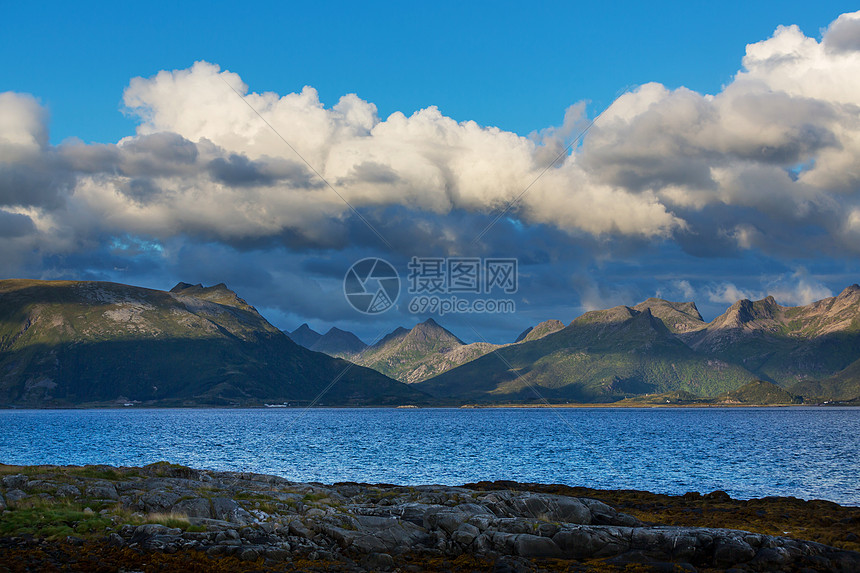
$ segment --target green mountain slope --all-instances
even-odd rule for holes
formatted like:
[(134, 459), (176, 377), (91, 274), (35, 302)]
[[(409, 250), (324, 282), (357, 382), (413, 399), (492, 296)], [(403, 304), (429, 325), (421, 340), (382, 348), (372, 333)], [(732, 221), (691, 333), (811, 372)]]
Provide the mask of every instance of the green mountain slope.
[(660, 319), (669, 330), (674, 333), (687, 333), (699, 330), (706, 326), (706, 325), (694, 302), (673, 302), (657, 298), (650, 298), (645, 301), (636, 305), (633, 309), (641, 312), (648, 308), (655, 317)]
[(208, 288), (181, 283), (170, 292), (102, 282), (0, 280), (0, 406), (45, 407), (139, 401), (146, 404), (173, 405), (219, 404), (228, 405), (280, 402), (308, 403), (340, 375), (335, 385), (320, 399), (323, 404), (395, 404), (427, 401), (422, 393), (373, 371), (299, 347), (223, 284)]
[(735, 390), (719, 396), (715, 402), (727, 404), (748, 404), (765, 405), (788, 404), (799, 404), (804, 401), (800, 396), (793, 394), (778, 386), (770, 382), (759, 380), (755, 380)]
[(807, 401), (817, 402), (832, 401), (848, 401), (860, 399), (860, 358), (842, 370), (830, 377), (818, 380), (805, 380), (790, 387), (791, 392), (804, 396)]
[(481, 356), (498, 346), (482, 342), (466, 344), (431, 318), (409, 330), (398, 328), (375, 344), (350, 358), (357, 363), (374, 369), (403, 382), (413, 384), (429, 378)]
[(699, 396), (712, 396), (739, 387), (755, 377), (741, 367), (699, 354), (683, 343), (647, 307), (641, 311), (624, 306), (586, 313), (561, 330), (537, 340), (510, 345), (419, 384), (420, 388), (440, 398), (483, 402), (534, 401), (537, 397), (531, 386), (548, 399), (578, 401), (613, 401), (636, 394), (684, 391)]
[(564, 328), (564, 324), (558, 320), (552, 319), (539, 323), (522, 336), (522, 338), (516, 342), (528, 342), (539, 339), (558, 331)]
[(743, 366), (761, 378), (787, 388), (804, 381), (820, 380), (834, 376), (860, 357), (860, 287), (854, 284), (835, 297), (830, 297), (805, 306), (783, 308), (771, 296), (759, 301), (740, 300), (703, 329), (683, 336), (693, 349)]

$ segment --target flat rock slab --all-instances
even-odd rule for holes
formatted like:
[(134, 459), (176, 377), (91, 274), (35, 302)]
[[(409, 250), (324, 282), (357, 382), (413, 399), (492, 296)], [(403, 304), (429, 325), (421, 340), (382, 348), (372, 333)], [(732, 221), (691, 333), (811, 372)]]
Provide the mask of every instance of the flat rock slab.
[[(596, 560), (620, 567), (630, 563), (658, 569), (667, 564), (685, 569), (708, 569), (860, 571), (860, 554), (812, 542), (729, 529), (648, 525), (598, 500), (553, 494), (506, 490), (485, 491), (443, 486), (402, 487), (348, 483), (331, 485), (295, 483), (273, 476), (248, 473), (204, 471), (161, 463), (141, 468), (80, 467), (23, 467), (0, 478), (0, 500), (4, 518), (26, 508), (47, 507), (52, 503), (79, 505), (85, 518), (101, 518), (105, 546), (171, 553), (193, 549), (214, 558), (231, 556), (243, 562), (287, 564), (302, 558), (340, 564), (347, 570), (385, 570), (400, 567), (409, 561), (471, 557), (506, 567), (534, 568), (563, 561), (586, 563)], [(87, 542), (101, 540), (98, 533)]]

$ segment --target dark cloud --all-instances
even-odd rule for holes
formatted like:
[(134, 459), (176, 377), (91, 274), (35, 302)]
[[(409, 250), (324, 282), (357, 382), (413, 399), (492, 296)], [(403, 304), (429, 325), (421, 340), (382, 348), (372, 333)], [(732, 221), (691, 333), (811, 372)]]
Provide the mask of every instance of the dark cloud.
[(391, 167), (372, 161), (365, 161), (354, 166), (348, 176), (339, 180), (338, 184), (347, 184), (356, 182), (360, 182), (372, 184), (395, 184), (402, 180), (400, 177)]
[(35, 226), (31, 218), (25, 214), (13, 213), (0, 209), (0, 238), (8, 238), (19, 237), (31, 234), (35, 231)]
[(213, 179), (222, 183), (233, 186), (271, 186), (283, 182), (289, 183), (291, 188), (319, 188), (323, 183), (303, 165), (298, 163), (281, 159), (273, 159), (269, 158), (254, 161), (243, 155), (232, 153), (225, 157), (218, 157), (209, 162), (208, 169)]

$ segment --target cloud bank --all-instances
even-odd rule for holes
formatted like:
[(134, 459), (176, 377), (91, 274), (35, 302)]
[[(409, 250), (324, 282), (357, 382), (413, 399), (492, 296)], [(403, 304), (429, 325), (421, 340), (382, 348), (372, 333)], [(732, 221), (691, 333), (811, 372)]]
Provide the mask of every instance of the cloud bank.
[[(455, 251), (542, 174), (507, 216), (516, 228), (547, 228), (592, 246), (598, 258), (601, 245), (675, 244), (694, 257), (734, 256), (751, 250), (774, 256), (854, 255), (860, 246), (860, 12), (840, 15), (818, 39), (805, 36), (796, 26), (779, 27), (770, 38), (748, 46), (739, 73), (717, 95), (649, 83), (623, 95), (606, 110), (579, 145), (545, 172), (548, 163), (588, 122), (584, 102), (570, 106), (562, 124), (526, 137), (470, 122), (456, 122), (434, 107), (380, 118), (375, 105), (349, 93), (327, 108), (311, 86), (287, 95), (252, 92), (239, 75), (208, 62), (131, 81), (124, 93), (125, 111), (140, 120), (135, 134), (113, 144), (87, 144), (77, 141), (49, 144), (47, 111), (31, 94), (0, 93), (0, 269), (10, 272), (34, 257), (84, 252), (127, 236), (165, 245), (178, 238), (251, 249), (273, 244), (292, 249), (346, 249), (360, 225), (344, 198), (404, 252), (420, 243)], [(746, 292), (725, 284), (709, 294), (712, 301), (727, 300)], [(810, 285), (785, 297), (802, 301), (827, 289)], [(489, 233), (485, 240), (507, 245), (510, 239)]]

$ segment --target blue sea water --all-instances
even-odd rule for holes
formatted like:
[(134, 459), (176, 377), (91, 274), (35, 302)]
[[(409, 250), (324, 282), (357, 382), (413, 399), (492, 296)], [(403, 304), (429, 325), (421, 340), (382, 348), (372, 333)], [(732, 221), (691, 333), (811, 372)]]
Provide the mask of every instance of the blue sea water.
[(298, 481), (350, 481), (405, 484), (454, 484), (499, 479), (603, 488), (631, 488), (667, 493), (724, 490), (737, 499), (773, 495), (825, 499), (848, 505), (860, 505), (860, 408), (790, 408), (678, 409), (615, 409), (611, 408), (535, 409), (165, 409), (0, 411), (0, 462), (8, 464), (88, 464), (141, 465), (163, 460), (201, 468), (271, 473)]

